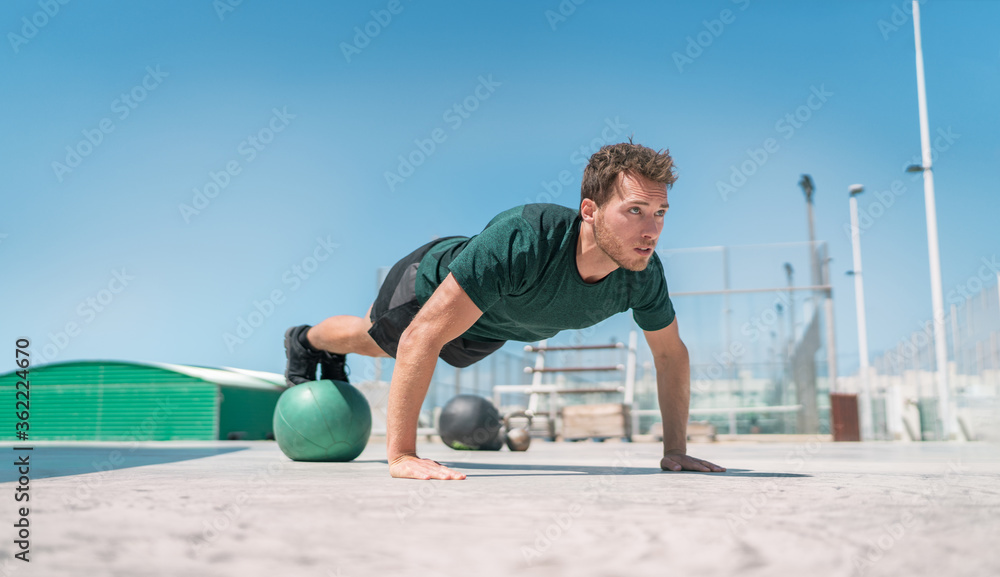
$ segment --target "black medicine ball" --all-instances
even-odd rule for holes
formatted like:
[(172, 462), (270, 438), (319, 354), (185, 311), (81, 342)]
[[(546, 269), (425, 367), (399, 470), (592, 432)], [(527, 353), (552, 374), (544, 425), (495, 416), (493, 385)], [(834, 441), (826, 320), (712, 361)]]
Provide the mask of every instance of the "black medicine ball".
[(449, 401), (443, 408), (439, 418), (438, 431), (444, 443), (455, 450), (482, 450), (499, 451), (506, 440), (502, 430), (503, 422), (497, 409), (488, 399), (475, 395), (458, 395)]

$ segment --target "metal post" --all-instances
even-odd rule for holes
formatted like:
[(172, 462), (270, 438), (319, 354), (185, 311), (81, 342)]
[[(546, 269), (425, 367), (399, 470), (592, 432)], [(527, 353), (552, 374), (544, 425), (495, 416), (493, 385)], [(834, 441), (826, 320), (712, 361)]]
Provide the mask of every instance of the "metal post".
[(856, 193), (860, 193), (862, 189), (859, 185), (856, 189), (853, 186), (850, 198), (851, 236), (852, 240), (856, 302), (856, 309), (858, 332), (860, 369), (858, 373), (861, 387), (861, 411), (862, 439), (871, 440), (873, 432), (872, 428), (871, 395), (869, 379), (869, 355), (867, 339), (866, 317), (863, 284), (862, 265), (860, 243), (860, 233)]
[(784, 267), (786, 272), (787, 280), (789, 291), (788, 297), (789, 323), (790, 331), (788, 347), (788, 356), (790, 360), (794, 352), (794, 346), (796, 341), (795, 326), (795, 318), (794, 295), (792, 290), (793, 286), (793, 277), (794, 269), (790, 263), (785, 263)]
[(912, 440), (905, 430), (904, 420), (905, 402), (903, 397), (901, 381), (902, 377), (893, 380), (889, 387), (887, 407), (887, 426), (890, 437), (890, 439), (908, 442)]
[(960, 331), (957, 316), (957, 308), (955, 304), (951, 304), (950, 309), (952, 336), (952, 352), (954, 361), (953, 362), (956, 368), (956, 372), (957, 374), (960, 358)]
[(919, 0), (913, 0), (913, 19), (915, 35), (915, 44), (921, 141), (927, 227), (931, 281), (937, 377), (937, 390), (943, 439), (951, 439), (954, 430), (950, 414), (950, 395), (947, 371), (947, 357), (944, 310), (933, 177), (931, 147), (928, 120), (920, 27)]
[(735, 377), (731, 355), (731, 312), (729, 289), (729, 272), (727, 247), (720, 247), (722, 259), (723, 285), (724, 292), (723, 296), (724, 302), (724, 314), (723, 318), (724, 326), (724, 354), (727, 359), (728, 371), (730, 378)]
[(990, 335), (990, 347), (991, 351), (990, 355), (991, 359), (991, 368), (995, 373), (1000, 367), (1000, 341), (997, 331), (993, 331)]
[[(545, 362), (545, 351), (544, 349), (547, 345), (547, 339), (540, 341), (539, 346), (540, 350), (537, 353), (535, 367), (537, 369), (532, 376), (532, 384), (533, 388), (539, 387), (542, 383), (542, 377), (543, 373), (539, 370), (544, 368)], [(554, 395), (549, 395), (549, 412), (547, 424), (549, 438), (554, 440), (556, 411), (554, 399)], [(541, 396), (537, 393), (533, 393), (529, 399), (529, 409), (534, 415), (538, 409), (538, 401)]]
[(629, 411), (630, 421), (631, 425), (627, 433), (627, 437), (630, 441), (633, 435), (638, 434), (639, 426), (639, 415), (634, 406), (634, 398), (636, 366), (637, 331), (632, 330), (629, 334), (625, 375), (625, 380), (624, 403)]
[(783, 315), (783, 308), (779, 302), (775, 307), (777, 315), (777, 325), (778, 329), (777, 334), (777, 346), (780, 353), (781, 367), (780, 365), (781, 383), (781, 397), (780, 404), (789, 404), (788, 369), (788, 361), (789, 363), (787, 340), (785, 336), (785, 325)]
[(827, 332), (827, 355), (829, 387), (830, 392), (835, 392), (839, 389), (837, 383), (838, 379), (836, 335), (834, 320), (834, 304), (832, 296), (832, 283), (829, 270), (829, 264), (832, 259), (824, 252), (823, 271), (825, 280), (824, 283), (830, 287), (826, 291), (825, 304), (825, 316)]
[[(966, 312), (966, 334), (973, 336), (970, 340), (974, 342), (974, 336), (975, 334), (973, 322), (974, 316), (972, 312), (972, 301), (970, 296), (967, 296), (964, 304), (964, 308)], [(970, 347), (966, 355), (967, 359), (965, 366), (967, 371), (971, 369), (974, 353)]]

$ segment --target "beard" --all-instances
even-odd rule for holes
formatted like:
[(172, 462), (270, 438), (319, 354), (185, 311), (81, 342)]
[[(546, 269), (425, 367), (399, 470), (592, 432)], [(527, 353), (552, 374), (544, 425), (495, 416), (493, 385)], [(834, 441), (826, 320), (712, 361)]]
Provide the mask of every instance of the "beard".
[[(624, 269), (635, 272), (641, 271), (647, 268), (652, 251), (648, 257), (636, 254), (631, 246), (626, 247), (619, 238), (606, 227), (599, 212), (595, 218), (595, 240), (598, 248), (608, 256), (615, 264)], [(655, 248), (654, 244), (649, 248)]]

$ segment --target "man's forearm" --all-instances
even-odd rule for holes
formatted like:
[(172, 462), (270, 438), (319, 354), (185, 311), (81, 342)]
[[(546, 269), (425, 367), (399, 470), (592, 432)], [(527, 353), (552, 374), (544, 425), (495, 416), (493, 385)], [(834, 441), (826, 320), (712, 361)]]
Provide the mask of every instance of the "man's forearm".
[(664, 453), (675, 452), (686, 453), (686, 435), (689, 412), (690, 392), (690, 365), (686, 350), (681, 354), (674, 355), (656, 362), (658, 398), (662, 420)]
[(399, 343), (396, 361), (391, 382), (387, 411), (387, 454), (390, 463), (399, 456), (416, 454), (416, 435), (420, 409), (426, 396), (440, 350), (434, 343), (417, 335), (405, 333)]

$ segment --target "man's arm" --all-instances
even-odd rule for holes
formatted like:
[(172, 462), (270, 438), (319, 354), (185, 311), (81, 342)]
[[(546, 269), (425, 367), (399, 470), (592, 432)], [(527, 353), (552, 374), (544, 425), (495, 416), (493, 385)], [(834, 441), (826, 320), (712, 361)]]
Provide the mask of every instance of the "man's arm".
[(390, 474), (394, 477), (425, 479), (464, 479), (465, 475), (444, 467), (435, 461), (420, 459), (416, 456), (416, 434), (420, 409), (429, 387), (438, 356), (446, 343), (460, 336), (478, 320), (482, 313), (450, 273), (424, 305), (402, 335), (398, 344), (396, 361), (390, 387), (387, 418), (387, 446)]
[(688, 352), (686, 347), (679, 337), (678, 324), (676, 318), (670, 325), (657, 331), (644, 331), (647, 342), (653, 354), (657, 380), (658, 400), (662, 417), (664, 456), (661, 460), (661, 469), (673, 471), (688, 470), (708, 472), (724, 472), (726, 468), (686, 455), (686, 431), (688, 420), (690, 396), (690, 365)]

